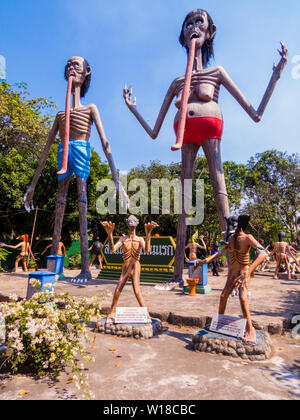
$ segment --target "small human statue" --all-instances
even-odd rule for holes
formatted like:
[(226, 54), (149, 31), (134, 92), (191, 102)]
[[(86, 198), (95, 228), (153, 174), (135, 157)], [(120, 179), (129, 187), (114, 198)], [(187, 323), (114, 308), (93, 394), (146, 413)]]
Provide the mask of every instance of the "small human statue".
[(189, 250), (189, 259), (185, 253), (185, 261), (188, 262), (192, 262), (197, 260), (197, 251), (201, 249), (206, 251), (207, 249), (206, 243), (204, 241), (204, 237), (202, 234), (199, 238), (199, 241), (200, 239), (202, 245), (198, 244), (200, 243), (193, 242), (188, 244), (185, 248), (185, 250)]
[[(57, 253), (56, 255), (66, 257), (66, 249), (64, 243), (62, 242), (62, 238), (60, 235), (60, 240)], [(44, 250), (41, 254), (43, 256), (46, 252), (48, 249), (52, 247), (52, 244), (49, 244)]]
[[(87, 228), (87, 181), (90, 170), (91, 148), (89, 141), (92, 123), (94, 123), (102, 143), (102, 147), (111, 170), (112, 176), (118, 191), (124, 196), (124, 191), (119, 181), (110, 146), (105, 134), (97, 106), (93, 104), (84, 107), (79, 100), (84, 97), (88, 90), (90, 85), (92, 71), (88, 61), (81, 57), (75, 56), (69, 59), (65, 67), (65, 78), (68, 82), (68, 90), (66, 104), (66, 110), (57, 114), (51, 130), (37, 170), (31, 184), (24, 197), (26, 211), (33, 209), (33, 198), (36, 185), (44, 167), (51, 147), (58, 133), (63, 143), (60, 144), (58, 154), (58, 164), (61, 169), (58, 173), (58, 197), (56, 206), (55, 221), (51, 254), (56, 255), (59, 248), (59, 244), (66, 204), (67, 194), (71, 178), (75, 173), (77, 181), (78, 201), (80, 232), (81, 256), (81, 273), (76, 277), (75, 282), (85, 283), (92, 278), (89, 268), (88, 237)], [(70, 92), (72, 96), (72, 106), (70, 110)]]
[[(151, 233), (155, 228), (159, 227), (157, 223), (151, 222), (145, 225), (146, 240), (136, 235), (136, 229), (139, 223), (138, 219), (133, 215), (128, 218), (126, 222), (129, 232), (127, 236), (124, 236), (114, 245), (113, 234), (116, 224), (109, 222), (103, 222), (101, 223), (107, 233), (109, 241), (110, 253), (116, 253), (121, 247), (123, 254), (123, 263), (121, 276), (115, 291), (111, 308), (106, 323), (111, 324), (115, 322), (116, 309), (119, 298), (128, 279), (131, 278), (135, 295), (140, 307), (146, 307), (140, 288), (140, 277), (141, 269), (140, 260), (141, 250), (146, 254), (150, 254), (151, 248)], [(151, 322), (151, 319), (148, 313), (148, 321)]]
[[(200, 147), (202, 147), (207, 160), (219, 219), (222, 231), (226, 230), (225, 218), (230, 216), (228, 197), (221, 155), (221, 143), (223, 128), (223, 118), (222, 111), (218, 103), (220, 89), (223, 85), (253, 120), (258, 123), (262, 117), (276, 85), (287, 63), (288, 51), (283, 42), (279, 52), (281, 59), (278, 65), (273, 67), (272, 77), (257, 111), (251, 104), (230, 77), (222, 66), (208, 67), (209, 61), (214, 55), (214, 40), (217, 28), (208, 12), (201, 9), (197, 9), (190, 12), (184, 20), (179, 40), (189, 55), (186, 76), (175, 79), (171, 84), (166, 95), (153, 129), (137, 110), (137, 101), (133, 97), (132, 89), (125, 86), (123, 94), (127, 106), (153, 140), (157, 138), (168, 111), (174, 98), (176, 97), (175, 105), (178, 111), (175, 117), (174, 126), (177, 137), (177, 143), (171, 149), (175, 151), (181, 149), (182, 155), (182, 169), (181, 173), (182, 185), (182, 202), (186, 196), (184, 185), (184, 180), (193, 179), (195, 160)], [(187, 222), (188, 215), (183, 211), (178, 221), (174, 278), (181, 282), (184, 262), (184, 249), (186, 240)]]
[[(241, 215), (238, 219), (237, 228), (235, 232), (230, 234), (228, 243), (224, 242), (222, 250), (216, 254), (202, 261), (196, 262), (195, 269), (204, 264), (209, 264), (223, 255), (229, 250), (230, 260), (231, 264), (229, 268), (227, 282), (221, 295), (219, 307), (219, 314), (224, 316), (228, 300), (233, 291), (238, 290), (243, 317), (247, 320), (247, 326), (244, 339), (245, 343), (256, 344), (256, 332), (252, 324), (248, 300), (248, 294), (252, 272), (267, 258), (268, 253), (256, 239), (252, 235), (244, 233), (250, 220), (250, 216), (246, 215)], [(250, 251), (252, 247), (261, 253), (253, 264), (249, 268), (250, 262)]]
[(18, 266), (20, 261), (22, 261), (23, 270), (24, 272), (28, 272), (27, 262), (29, 255), (30, 254), (33, 259), (34, 260), (35, 260), (34, 255), (33, 255), (29, 241), (29, 236), (28, 234), (24, 234), (19, 237), (16, 239), (21, 239), (22, 242), (14, 246), (10, 245), (7, 245), (3, 243), (0, 244), (1, 247), (12, 249), (16, 249), (21, 248), (21, 250), (20, 254), (16, 259), (13, 272), (17, 272)]
[(100, 269), (101, 271), (103, 267), (102, 261), (102, 257), (101, 252), (103, 245), (99, 240), (99, 238), (97, 237), (95, 242), (93, 243), (89, 249), (89, 253), (91, 250), (93, 253), (92, 259), (90, 263), (90, 267), (91, 269), (97, 257)]
[(297, 260), (294, 256), (293, 252), (288, 243), (284, 241), (285, 233), (281, 232), (278, 235), (279, 242), (274, 243), (274, 248), (270, 256), (270, 257), (274, 255), (275, 255), (276, 259), (276, 267), (275, 272), (274, 279), (278, 280), (278, 274), (281, 266), (283, 266), (287, 272), (288, 276), (288, 279), (291, 280), (291, 268), (288, 254), (289, 255), (291, 256), (297, 266), (298, 266), (298, 264)]

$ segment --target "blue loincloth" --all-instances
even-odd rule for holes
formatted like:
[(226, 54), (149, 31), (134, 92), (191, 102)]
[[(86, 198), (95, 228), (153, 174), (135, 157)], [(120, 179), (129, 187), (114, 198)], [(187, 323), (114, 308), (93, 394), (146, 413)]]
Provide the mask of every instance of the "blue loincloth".
[[(68, 161), (68, 168), (66, 173), (62, 175), (58, 175), (58, 181), (64, 180), (67, 176), (71, 178), (73, 174), (87, 181), (90, 171), (91, 149), (90, 143), (87, 141), (79, 141), (71, 139), (69, 140)], [(62, 155), (63, 147), (63, 143), (60, 143), (57, 157), (58, 159), (58, 168), (61, 168)]]

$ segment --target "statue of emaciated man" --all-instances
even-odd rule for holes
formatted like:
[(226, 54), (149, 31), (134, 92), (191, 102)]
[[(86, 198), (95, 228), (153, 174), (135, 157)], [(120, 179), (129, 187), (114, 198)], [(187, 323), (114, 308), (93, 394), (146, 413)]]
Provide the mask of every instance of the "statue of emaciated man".
[[(74, 56), (68, 60), (65, 70), (65, 78), (72, 94), (72, 107), (66, 105), (66, 112), (58, 112), (51, 130), (40, 162), (31, 184), (24, 197), (25, 207), (29, 212), (33, 207), (33, 201), (34, 191), (47, 159), (51, 147), (58, 133), (60, 137), (64, 142), (60, 144), (58, 154), (58, 164), (61, 169), (58, 176), (58, 197), (56, 207), (55, 222), (51, 254), (57, 255), (65, 210), (68, 189), (72, 175), (76, 175), (77, 183), (81, 249), (81, 272), (76, 281), (85, 282), (91, 279), (89, 265), (87, 223), (87, 181), (90, 170), (91, 148), (89, 141), (92, 123), (94, 123), (98, 132), (106, 158), (109, 164), (114, 182), (117, 188), (122, 190), (114, 163), (110, 146), (105, 134), (98, 109), (95, 104), (83, 106), (79, 100), (85, 96), (89, 88), (92, 70), (87, 61), (81, 57)], [(64, 169), (64, 161), (66, 161), (66, 165)]]
[[(121, 276), (115, 291), (111, 308), (107, 321), (108, 325), (115, 322), (116, 309), (119, 298), (125, 285), (129, 278), (131, 278), (135, 295), (141, 308), (146, 306), (145, 305), (140, 288), (140, 276), (141, 272), (140, 257), (142, 251), (146, 254), (150, 254), (151, 232), (159, 226), (154, 222), (149, 223), (145, 225), (146, 240), (136, 235), (136, 229), (138, 225), (138, 219), (134, 216), (130, 216), (126, 221), (129, 231), (128, 235), (123, 237), (114, 245), (113, 234), (115, 224), (108, 222), (101, 223), (105, 230), (108, 236), (110, 249), (110, 253), (116, 253), (121, 247), (122, 249), (124, 262), (123, 263)], [(151, 319), (149, 315), (148, 316), (149, 323)]]

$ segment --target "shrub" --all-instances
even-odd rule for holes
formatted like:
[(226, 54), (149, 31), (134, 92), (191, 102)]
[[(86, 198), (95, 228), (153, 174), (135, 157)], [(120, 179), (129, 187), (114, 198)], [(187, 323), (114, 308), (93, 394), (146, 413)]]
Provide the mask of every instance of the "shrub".
[[(84, 395), (91, 398), (92, 394), (88, 389), (87, 377), (80, 372), (85, 366), (78, 367), (77, 355), (82, 355), (84, 361), (95, 361), (87, 352), (86, 348), (82, 343), (82, 337), (85, 343), (90, 343), (87, 332), (87, 323), (91, 322), (94, 316), (100, 317), (100, 305), (97, 298), (84, 298), (72, 297), (67, 294), (59, 295), (46, 292), (35, 294), (31, 299), (18, 302), (12, 297), (10, 303), (0, 304), (0, 315), (4, 316), (6, 327), (6, 344), (9, 348), (10, 355), (6, 358), (4, 363), (13, 373), (17, 373), (25, 369), (36, 375), (41, 376), (48, 374), (56, 380), (67, 365), (71, 365), (74, 374), (73, 378), (77, 387), (82, 389)], [(32, 286), (37, 286), (38, 280), (33, 280)], [(59, 311), (58, 306), (65, 308)]]

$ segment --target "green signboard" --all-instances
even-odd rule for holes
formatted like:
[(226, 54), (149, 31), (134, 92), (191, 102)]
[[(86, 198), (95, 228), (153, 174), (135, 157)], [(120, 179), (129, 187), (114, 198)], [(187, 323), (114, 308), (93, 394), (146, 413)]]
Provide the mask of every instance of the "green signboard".
[[(174, 239), (171, 237), (151, 237), (151, 250), (149, 255), (145, 255), (142, 250), (140, 261), (142, 268), (153, 267), (158, 266), (162, 268), (167, 268), (172, 266), (174, 262), (175, 258), (175, 254), (176, 246)], [(108, 267), (111, 266), (121, 266), (123, 263), (123, 255), (121, 247), (115, 254), (111, 254), (109, 247), (108, 238), (107, 238), (102, 249), (102, 253), (105, 263)], [(115, 244), (119, 241), (120, 237), (114, 237), (114, 242)]]

